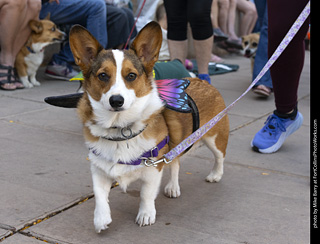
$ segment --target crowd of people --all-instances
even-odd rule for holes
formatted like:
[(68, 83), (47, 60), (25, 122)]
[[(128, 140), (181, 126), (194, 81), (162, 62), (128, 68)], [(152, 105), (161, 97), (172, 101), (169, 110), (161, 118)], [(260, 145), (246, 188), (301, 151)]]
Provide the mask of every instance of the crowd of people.
[[(256, 60), (253, 70), (253, 79), (255, 78), (305, 5), (309, 0), (205, 0), (201, 1), (191, 0), (137, 0), (137, 12), (133, 13), (131, 0), (0, 0), (0, 89), (5, 90), (12, 90), (24, 88), (17, 75), (14, 66), (16, 55), (27, 40), (31, 32), (28, 21), (43, 19), (50, 13), (50, 19), (59, 26), (64, 26), (68, 31), (68, 26), (79, 24), (87, 28), (104, 48), (124, 48), (129, 36), (132, 40), (141, 28), (150, 21), (156, 19), (162, 27), (164, 40), (160, 55), (161, 60), (172, 61), (184, 64), (188, 53), (188, 43), (187, 32), (189, 23), (191, 29), (196, 60), (198, 67), (198, 77), (211, 83), (208, 68), (209, 61), (222, 62), (222, 58), (207, 50), (213, 50), (213, 44), (230, 52), (237, 52), (242, 48), (241, 37), (253, 32), (260, 32), (260, 39), (256, 56)], [(276, 109), (274, 114), (268, 118), (266, 125), (256, 134), (252, 143), (254, 149), (261, 152), (273, 152), (279, 149), (279, 136), (286, 137), (299, 127), (302, 122), (302, 117), (297, 108), (297, 93), (299, 81), (304, 59), (304, 41), (308, 28), (308, 20), (289, 46), (270, 71), (260, 80), (255, 89), (265, 89), (267, 96), (274, 90)], [(45, 71), (47, 75), (55, 78), (68, 80), (79, 73), (73, 69), (74, 61), (68, 41), (63, 44), (59, 53), (54, 54)], [(134, 27), (135, 16), (141, 9), (141, 14)]]
[[(0, 87), (4, 90), (14, 90), (24, 87), (20, 82), (14, 67), (15, 57), (26, 41), (31, 32), (28, 22), (33, 19), (37, 20), (44, 19), (50, 12), (50, 20), (68, 32), (72, 25), (77, 24), (85, 26), (105, 48), (123, 48), (132, 29), (131, 40), (135, 37), (138, 31), (151, 20), (156, 20), (161, 24), (165, 41), (162, 43), (167, 49), (167, 56), (162, 60), (179, 60), (184, 64), (187, 54), (186, 41), (175, 40), (177, 34), (179, 39), (181, 39), (180, 28), (189, 22), (191, 25), (199, 70), (199, 77), (210, 82), (207, 65), (209, 61), (218, 62), (224, 62), (220, 57), (206, 50), (212, 49), (213, 42), (231, 52), (241, 49), (241, 36), (252, 32), (257, 19), (257, 12), (253, 2), (245, 0), (209, 0), (199, 4), (194, 1), (180, 1), (167, 1), (157, 0), (153, 1), (149, 0), (139, 0), (135, 2), (138, 6), (136, 15), (143, 5), (142, 12), (134, 29), (134, 14), (132, 8), (132, 2), (128, 0), (21, 0), (14, 1), (0, 0), (0, 31), (7, 34), (0, 36)], [(46, 69), (46, 75), (56, 79), (70, 79), (78, 73), (73, 68), (74, 60), (68, 42), (63, 44), (59, 53), (54, 54)], [(235, 31), (236, 22), (235, 18), (237, 8), (241, 13), (238, 37)], [(169, 30), (169, 36), (167, 40), (167, 19), (169, 19), (169, 28), (178, 28), (178, 30)], [(172, 23), (172, 18), (183, 21), (175, 27)], [(162, 8), (162, 16), (157, 18), (156, 13)], [(182, 34), (183, 40), (188, 32), (185, 27)], [(175, 16), (177, 8), (184, 15)], [(204, 21), (197, 16), (203, 16)]]

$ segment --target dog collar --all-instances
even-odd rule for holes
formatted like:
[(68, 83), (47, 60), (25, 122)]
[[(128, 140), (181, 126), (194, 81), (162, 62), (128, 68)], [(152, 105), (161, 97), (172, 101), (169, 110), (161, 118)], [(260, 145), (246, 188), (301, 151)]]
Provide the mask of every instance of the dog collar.
[[(122, 136), (123, 137), (105, 137), (101, 136), (100, 138), (112, 141), (125, 141), (133, 138), (137, 136), (143, 132), (147, 126), (146, 126), (141, 130), (136, 133), (133, 134), (131, 129), (128, 125), (128, 127), (121, 128), (120, 132)], [(118, 128), (119, 127), (114, 127), (114, 129)]]
[(27, 46), (26, 47), (29, 52), (34, 54), (35, 52), (31, 47)]
[[(166, 136), (159, 144), (148, 151), (142, 154), (138, 159), (128, 162), (126, 162), (118, 161), (118, 164), (130, 165), (137, 166), (139, 165), (147, 159), (151, 157), (156, 157), (159, 155), (159, 151), (163, 148), (169, 143), (169, 136)], [(94, 148), (89, 148), (90, 151), (96, 156), (100, 156), (100, 152), (99, 154)]]

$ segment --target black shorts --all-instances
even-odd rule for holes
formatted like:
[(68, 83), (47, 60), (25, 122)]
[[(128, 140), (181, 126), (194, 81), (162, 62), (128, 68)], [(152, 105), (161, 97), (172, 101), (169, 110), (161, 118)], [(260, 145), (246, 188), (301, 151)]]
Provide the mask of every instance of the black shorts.
[(164, 4), (166, 9), (168, 25), (168, 39), (172, 40), (181, 41), (187, 39), (187, 24), (189, 21), (192, 31), (192, 35), (195, 40), (203, 40), (207, 39), (213, 35), (213, 29), (211, 19), (210, 17), (212, 0), (164, 0)]

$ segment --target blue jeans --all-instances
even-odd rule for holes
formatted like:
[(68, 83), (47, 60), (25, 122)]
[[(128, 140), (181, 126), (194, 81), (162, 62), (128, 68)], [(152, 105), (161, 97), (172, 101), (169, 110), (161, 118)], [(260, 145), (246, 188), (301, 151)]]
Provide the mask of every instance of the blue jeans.
[[(260, 25), (261, 29), (260, 30), (260, 38), (257, 51), (256, 53), (253, 71), (253, 80), (256, 78), (268, 60), (268, 22), (267, 5), (266, 0), (255, 0), (255, 4), (257, 9), (258, 15), (258, 21)], [(261, 79), (259, 80), (255, 86), (261, 85), (265, 85), (266, 87), (273, 88), (272, 81), (269, 69)]]
[[(64, 24), (68, 25), (79, 24), (87, 28), (91, 33), (100, 43), (103, 47), (107, 47), (107, 36), (106, 17), (107, 19), (106, 10), (106, 4), (104, 0), (61, 0), (59, 5), (55, 2), (43, 4), (40, 13), (40, 20), (46, 17), (49, 12), (50, 14), (50, 18), (55, 24), (59, 25)], [(58, 54), (54, 54), (52, 60), (54, 62), (61, 65), (73, 63), (74, 59), (68, 41)]]

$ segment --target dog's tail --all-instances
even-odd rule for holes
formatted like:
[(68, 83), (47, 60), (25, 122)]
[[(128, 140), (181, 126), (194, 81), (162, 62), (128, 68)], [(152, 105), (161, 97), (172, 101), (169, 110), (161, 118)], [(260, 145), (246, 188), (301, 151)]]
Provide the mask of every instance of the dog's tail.
[(43, 100), (47, 103), (51, 105), (60, 107), (69, 108), (76, 108), (81, 97), (82, 97), (83, 93), (73, 93), (75, 94), (70, 94), (58, 96), (55, 96), (47, 97)]

